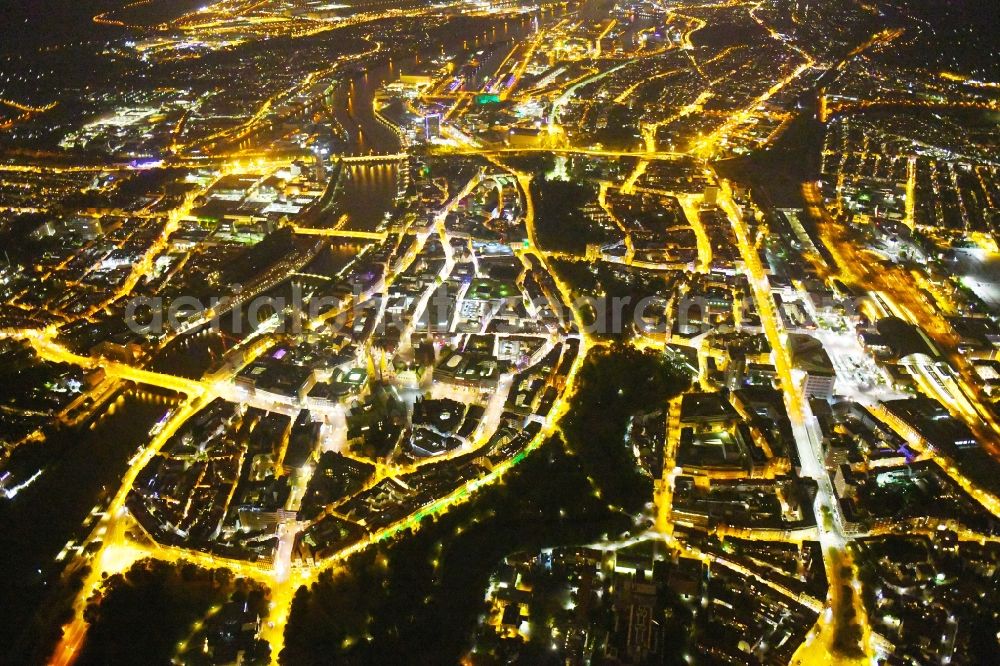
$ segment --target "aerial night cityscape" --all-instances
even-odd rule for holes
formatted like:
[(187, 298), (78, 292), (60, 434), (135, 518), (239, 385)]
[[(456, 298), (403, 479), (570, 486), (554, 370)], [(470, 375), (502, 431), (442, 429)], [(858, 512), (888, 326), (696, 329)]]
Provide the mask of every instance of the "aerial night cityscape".
[(1000, 2), (984, 0), (7, 0), (0, 29), (0, 444), (0, 664), (368, 665), (1000, 664)]

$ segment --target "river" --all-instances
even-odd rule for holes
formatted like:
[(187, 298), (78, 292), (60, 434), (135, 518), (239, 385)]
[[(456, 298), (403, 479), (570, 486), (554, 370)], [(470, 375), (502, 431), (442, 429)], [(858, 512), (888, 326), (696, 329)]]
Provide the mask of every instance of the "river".
[[(359, 71), (346, 82), (341, 84), (333, 95), (333, 118), (345, 129), (347, 136), (346, 152), (357, 154), (394, 153), (400, 150), (400, 139), (376, 117), (373, 110), (373, 99), (384, 84), (397, 80), (401, 73), (416, 72), (418, 65), (432, 55), (428, 50), (422, 53), (388, 59), (368, 66), (364, 71)], [(398, 191), (399, 168), (397, 164), (376, 164), (372, 165), (352, 165), (348, 170), (341, 195), (337, 202), (338, 209), (350, 216), (346, 228), (371, 231), (380, 227), (394, 208)], [(491, 44), (523, 37), (531, 30), (531, 20), (527, 17), (521, 21), (511, 20), (497, 23), (496, 29), (485, 29), (476, 35), (454, 34), (445, 39), (444, 48), (450, 53), (458, 53), (457, 63), (473, 51), (486, 48)]]

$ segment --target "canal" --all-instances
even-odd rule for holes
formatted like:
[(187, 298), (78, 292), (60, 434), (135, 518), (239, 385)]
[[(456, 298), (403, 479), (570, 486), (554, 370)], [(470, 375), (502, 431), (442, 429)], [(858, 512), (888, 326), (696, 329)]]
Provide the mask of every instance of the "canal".
[(57, 584), (64, 562), (54, 560), (69, 540), (83, 538), (92, 526), (83, 527), (92, 508), (107, 501), (118, 488), (129, 460), (139, 448), (149, 443), (149, 431), (177, 402), (177, 397), (157, 389), (127, 385), (91, 419), (78, 426), (52, 428), (42, 443), (23, 445), (17, 449), (8, 464), (41, 470), (41, 475), (13, 498), (0, 501), (0, 548), (4, 554), (4, 574), (0, 580), (0, 638), (0, 663), (32, 663), (25, 657), (48, 639), (57, 625), (45, 624), (48, 605), (59, 592)]

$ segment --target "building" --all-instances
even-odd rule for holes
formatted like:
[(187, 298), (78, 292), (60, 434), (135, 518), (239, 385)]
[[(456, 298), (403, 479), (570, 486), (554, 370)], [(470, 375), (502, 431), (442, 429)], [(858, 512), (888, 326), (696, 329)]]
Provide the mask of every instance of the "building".
[(978, 443), (973, 434), (965, 424), (954, 417), (938, 401), (928, 398), (919, 397), (915, 398), (885, 401), (883, 405), (887, 419), (900, 433), (907, 433), (925, 445), (932, 447), (952, 456), (960, 450), (977, 447)]
[(607, 648), (607, 656), (628, 663), (642, 663), (650, 656), (660, 654), (663, 631), (656, 612), (657, 598), (656, 585), (645, 581), (636, 576), (627, 575), (618, 577), (618, 583), (615, 587), (615, 599), (613, 604), (614, 624)]
[(808, 398), (820, 398), (829, 400), (833, 397), (836, 378), (836, 372), (828, 355), (819, 341), (811, 336), (803, 334), (790, 334), (788, 338), (793, 367), (805, 374), (803, 390)]
[(426, 87), (432, 85), (433, 81), (432, 77), (428, 75), (412, 74), (401, 74), (399, 81), (404, 85), (416, 87)]
[(432, 114), (424, 117), (424, 132), (425, 140), (430, 141), (441, 136), (441, 114)]

